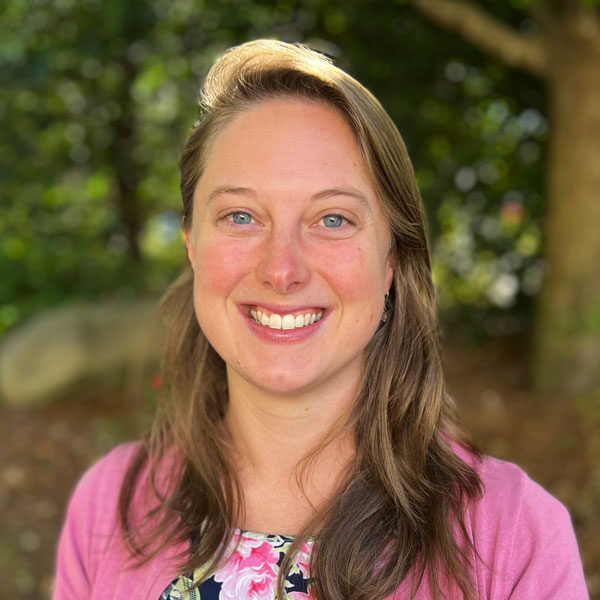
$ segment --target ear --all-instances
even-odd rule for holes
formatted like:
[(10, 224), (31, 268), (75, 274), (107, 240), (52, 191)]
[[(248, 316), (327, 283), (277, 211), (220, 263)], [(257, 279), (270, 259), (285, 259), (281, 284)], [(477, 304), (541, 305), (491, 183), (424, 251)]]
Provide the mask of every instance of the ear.
[(190, 231), (186, 229), (183, 231), (184, 235), (188, 258), (193, 268), (195, 265), (195, 257), (194, 246)]

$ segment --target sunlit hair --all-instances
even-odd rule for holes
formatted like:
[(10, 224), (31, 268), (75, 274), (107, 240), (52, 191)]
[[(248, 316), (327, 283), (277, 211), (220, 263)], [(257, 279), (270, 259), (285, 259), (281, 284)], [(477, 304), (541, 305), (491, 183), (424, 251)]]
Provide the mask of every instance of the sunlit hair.
[[(231, 49), (214, 64), (205, 81), (201, 97), (201, 115), (186, 144), (181, 161), (181, 183), (184, 230), (191, 227), (194, 191), (216, 138), (235, 116), (266, 99), (285, 97), (321, 103), (339, 112), (353, 132), (391, 232), (394, 260), (394, 279), (390, 293), (391, 309), (366, 349), (364, 380), (347, 427), (353, 427), (357, 452), (341, 492), (316, 509), (314, 517), (297, 537), (279, 572), (278, 591), (283, 598), (283, 583), (297, 547), (318, 531), (310, 566), (310, 593), (319, 600), (380, 600), (391, 594), (407, 576), (415, 589), (425, 576), (435, 598), (456, 592), (473, 599), (472, 570), (475, 553), (463, 525), (466, 502), (480, 496), (482, 486), (474, 470), (457, 457), (453, 449), (459, 446), (477, 455), (458, 428), (453, 404), (446, 390), (441, 366), (436, 308), (423, 209), (412, 167), (400, 134), (383, 108), (369, 91), (325, 57), (302, 46), (260, 39)], [(231, 443), (224, 421), (228, 398), (225, 365), (200, 330), (193, 307), (193, 271), (189, 265), (166, 293), (162, 305), (166, 337), (162, 367), (163, 390), (154, 424), (127, 475), (121, 491), (120, 506), (123, 534), (141, 562), (168, 546), (192, 540), (188, 553), (181, 557), (181, 573), (206, 565), (209, 575), (223, 559), (235, 525), (244, 521), (243, 495), (230, 463)], [(167, 459), (180, 466), (171, 472), (169, 485), (152, 478), (156, 507), (143, 525), (133, 519), (130, 508), (142, 472), (159, 473), (158, 465)]]

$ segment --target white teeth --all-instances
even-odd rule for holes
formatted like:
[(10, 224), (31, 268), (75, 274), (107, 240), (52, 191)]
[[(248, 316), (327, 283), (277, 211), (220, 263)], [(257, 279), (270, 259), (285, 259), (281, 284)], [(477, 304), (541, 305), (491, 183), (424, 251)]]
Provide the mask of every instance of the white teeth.
[(280, 315), (273, 313), (268, 319), (268, 324), (270, 328), (277, 329), (281, 329), (282, 323), (282, 318)]
[(273, 329), (292, 330), (310, 325), (321, 319), (324, 311), (320, 311), (303, 315), (294, 316), (293, 314), (280, 315), (275, 313), (268, 315), (256, 309), (250, 309), (250, 317), (256, 322), (265, 326)]
[(293, 316), (288, 314), (289, 315), (284, 315), (282, 320), (281, 323), (281, 328), (285, 330), (295, 329), (295, 320)]

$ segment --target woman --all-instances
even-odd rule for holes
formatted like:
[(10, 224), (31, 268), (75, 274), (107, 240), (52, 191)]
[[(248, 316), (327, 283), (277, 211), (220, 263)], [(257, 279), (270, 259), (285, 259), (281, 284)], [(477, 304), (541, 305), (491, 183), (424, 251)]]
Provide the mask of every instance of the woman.
[(412, 168), (400, 135), (379, 103), (364, 87), (321, 56), (302, 47), (259, 40), (228, 51), (211, 69), (202, 91), (203, 114), (186, 145), (181, 163), (183, 224), (190, 264), (162, 301), (166, 322), (162, 399), (152, 431), (143, 442), (122, 446), (100, 461), (82, 479), (71, 502), (59, 549), (55, 598), (161, 598), (316, 598), (320, 600), (406, 598), (580, 599), (587, 597), (575, 538), (565, 509), (514, 466), (478, 454), (457, 427), (453, 404), (445, 391), (438, 347), (436, 312), (423, 213)]

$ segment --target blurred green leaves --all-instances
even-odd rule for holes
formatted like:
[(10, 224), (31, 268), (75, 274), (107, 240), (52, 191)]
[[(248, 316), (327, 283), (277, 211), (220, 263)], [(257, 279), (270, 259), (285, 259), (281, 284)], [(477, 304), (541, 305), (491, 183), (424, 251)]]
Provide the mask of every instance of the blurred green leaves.
[[(445, 91), (446, 96), (466, 99), (457, 120), (452, 107), (434, 98), (421, 102), (420, 109), (422, 117), (437, 124), (437, 132), (429, 137), (424, 148), (428, 166), (417, 172), (423, 194), (430, 207), (436, 206), (434, 254), (435, 278), (438, 287), (440, 306), (452, 313), (461, 321), (480, 318), (481, 324), (472, 324), (490, 334), (524, 327), (529, 317), (529, 298), (539, 293), (545, 266), (540, 258), (541, 234), (539, 223), (542, 211), (541, 186), (542, 151), (547, 133), (547, 123), (539, 108), (524, 106), (511, 97), (498, 91), (495, 78), (457, 60), (451, 60), (444, 67), (444, 75), (450, 88)], [(517, 308), (508, 316), (505, 309)]]
[[(542, 165), (546, 135), (544, 97), (538, 83), (523, 75), (508, 72), (456, 38), (430, 27), (403, 2), (320, 0), (222, 0), (218, 2), (150, 0), (78, 0), (34, 1), (7, 0), (1, 25), (0, 60), (0, 334), (35, 311), (69, 300), (119, 295), (159, 294), (176, 274), (185, 256), (179, 225), (178, 159), (185, 137), (197, 114), (194, 107), (202, 75), (223, 49), (251, 38), (267, 36), (306, 42), (327, 53), (375, 92), (397, 123), (411, 153), (429, 215), (440, 303), (447, 316), (471, 324), (474, 331), (492, 332), (504, 328), (508, 309), (515, 328), (527, 322), (532, 298), (538, 291), (544, 267), (539, 257)], [(517, 25), (529, 22), (521, 2), (494, 8), (502, 18)]]

